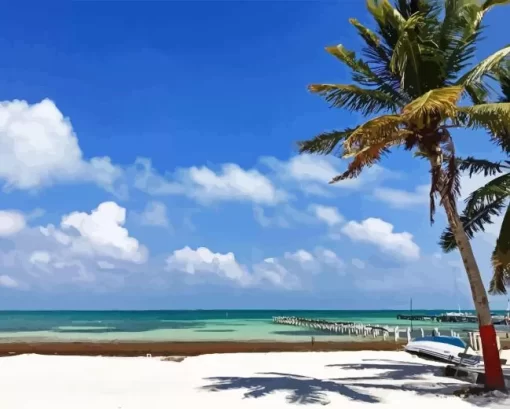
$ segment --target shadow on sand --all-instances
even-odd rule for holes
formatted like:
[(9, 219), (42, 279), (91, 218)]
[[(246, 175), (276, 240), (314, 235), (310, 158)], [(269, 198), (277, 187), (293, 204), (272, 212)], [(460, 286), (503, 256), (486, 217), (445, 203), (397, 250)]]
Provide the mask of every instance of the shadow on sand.
[[(325, 366), (331, 368), (338, 368), (351, 371), (380, 371), (377, 375), (321, 379), (296, 374), (269, 372), (262, 372), (252, 377), (215, 377), (205, 378), (211, 383), (200, 388), (212, 392), (231, 390), (244, 390), (244, 398), (258, 398), (266, 396), (274, 392), (287, 392), (286, 401), (292, 404), (317, 404), (326, 405), (330, 403), (328, 395), (333, 394), (339, 394), (353, 401), (368, 403), (378, 403), (383, 401), (377, 395), (377, 390), (396, 391), (409, 391), (421, 395), (450, 396), (464, 384), (460, 383), (449, 383), (432, 382), (424, 378), (431, 375), (440, 375), (442, 367), (435, 366), (424, 363), (412, 363), (389, 360), (365, 360), (359, 364), (335, 364)], [(488, 402), (469, 401), (479, 407), (488, 405)]]

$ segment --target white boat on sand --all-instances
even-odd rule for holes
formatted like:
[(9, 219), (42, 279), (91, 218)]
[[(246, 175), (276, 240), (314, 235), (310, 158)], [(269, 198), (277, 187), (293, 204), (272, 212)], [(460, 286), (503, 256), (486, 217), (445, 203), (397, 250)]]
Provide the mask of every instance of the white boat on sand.
[(461, 339), (457, 337), (445, 336), (427, 336), (414, 339), (407, 344), (405, 348), (407, 352), (431, 359), (438, 360), (450, 363), (458, 364), (462, 361), (463, 365), (474, 366), (483, 365), (482, 357), (473, 350)]

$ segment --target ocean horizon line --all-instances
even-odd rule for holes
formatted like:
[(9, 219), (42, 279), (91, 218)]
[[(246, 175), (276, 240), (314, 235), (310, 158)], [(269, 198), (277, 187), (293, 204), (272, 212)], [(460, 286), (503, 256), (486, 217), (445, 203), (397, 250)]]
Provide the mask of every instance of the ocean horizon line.
[[(0, 312), (75, 312), (191, 312), (195, 311), (214, 312), (246, 311), (261, 312), (266, 312), (270, 311), (279, 312), (388, 312), (411, 311), (410, 307), (397, 309), (392, 308), (370, 309), (302, 309), (294, 308), (284, 309), (262, 308), (222, 308), (218, 309), (214, 308), (179, 308), (143, 309), (125, 309), (121, 308), (103, 309), (51, 309), (47, 308), (37, 309), (10, 309), (2, 308)], [(411, 310), (415, 312), (422, 311), (437, 312), (448, 311), (457, 312), (460, 308), (418, 308)], [(475, 311), (475, 308), (461, 308), (460, 310), (464, 312)], [(504, 311), (504, 309), (494, 309), (491, 311)]]

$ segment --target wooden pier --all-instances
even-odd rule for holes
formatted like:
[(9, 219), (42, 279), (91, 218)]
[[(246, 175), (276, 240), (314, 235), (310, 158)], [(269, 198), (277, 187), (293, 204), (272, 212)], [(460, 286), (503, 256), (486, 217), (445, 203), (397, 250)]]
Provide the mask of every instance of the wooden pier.
[[(413, 337), (425, 336), (425, 332), (423, 328), (419, 328), (411, 329), (410, 327), (406, 328), (370, 325), (352, 322), (337, 322), (324, 320), (294, 317), (279, 316), (272, 319), (273, 323), (283, 325), (289, 325), (309, 328), (325, 334), (325, 335), (336, 336), (369, 337), (377, 339), (388, 340), (392, 339), (398, 342), (401, 337), (405, 339), (409, 342)], [(440, 335), (439, 329), (435, 328), (432, 332), (436, 335)], [(448, 335), (455, 336), (460, 335), (451, 330)]]

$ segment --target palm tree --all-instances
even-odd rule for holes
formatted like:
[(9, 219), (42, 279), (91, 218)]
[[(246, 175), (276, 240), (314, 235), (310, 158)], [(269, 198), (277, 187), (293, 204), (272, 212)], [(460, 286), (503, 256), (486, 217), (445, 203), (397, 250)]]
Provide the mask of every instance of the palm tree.
[(381, 160), (392, 148), (400, 146), (429, 161), (431, 177), (430, 202), (430, 218), (433, 223), (436, 197), (445, 211), (467, 273), (480, 326), (486, 375), (486, 386), (490, 388), (505, 388), (487, 294), (468, 238), (462, 226), (456, 206), (456, 200), (460, 191), (458, 169), (451, 129), (465, 127), (486, 129), (496, 138), (508, 130), (510, 107), (508, 103), (485, 103), (490, 94), (487, 79), (510, 53), (510, 46), (501, 49), (475, 65), (471, 64), (482, 30), (482, 22), (485, 15), (493, 6), (510, 3), (510, 0), (485, 0), (482, 4), (474, 0), (398, 0), (393, 7), (388, 0), (367, 0), (367, 8), (374, 20), (376, 29), (372, 30), (355, 19), (349, 20), (364, 42), (361, 58), (341, 45), (325, 49), (352, 71), (352, 84), (314, 84), (309, 86), (309, 90), (322, 96), (335, 107), (357, 112), (370, 119), (357, 127), (321, 133), (311, 140), (299, 142), (300, 153), (331, 154), (352, 159), (345, 172), (333, 179), (331, 183), (356, 177), (366, 168)]
[[(502, 224), (496, 244), (492, 254), (493, 276), (489, 288), (490, 294), (507, 294), (506, 286), (510, 286), (510, 159), (503, 162), (493, 162), (470, 157), (465, 159), (459, 159), (459, 166), (461, 171), (469, 171), (469, 176), (482, 173), (486, 176), (498, 176), (472, 193), (466, 200), (466, 206), (461, 217), (462, 224), (465, 232), (470, 239), (479, 231), (484, 231), (484, 225), (493, 223), (493, 217), (504, 214)], [(493, 74), (499, 82), (502, 94), (500, 102), (510, 102), (510, 61)], [(440, 244), (444, 252), (449, 252), (457, 248), (451, 229), (447, 228), (441, 237)], [(510, 130), (506, 135), (494, 140), (510, 155)]]

